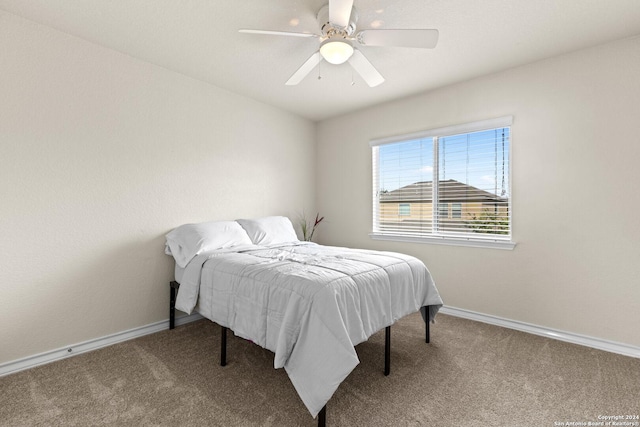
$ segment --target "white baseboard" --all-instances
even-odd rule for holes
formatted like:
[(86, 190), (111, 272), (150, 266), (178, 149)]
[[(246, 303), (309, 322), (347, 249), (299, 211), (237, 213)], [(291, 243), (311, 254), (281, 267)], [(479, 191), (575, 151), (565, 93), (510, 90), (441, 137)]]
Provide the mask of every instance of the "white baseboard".
[(636, 358), (640, 358), (640, 347), (630, 345), (602, 339), (544, 327), (540, 326), (471, 311), (452, 307), (445, 306), (439, 311), (444, 314), (476, 321), (516, 330), (571, 343), (593, 348)]
[[(640, 358), (640, 347), (634, 346), (573, 333), (553, 329), (467, 310), (445, 306), (439, 311), (444, 314), (476, 321), (516, 330), (571, 343), (619, 354), (636, 358)], [(16, 360), (0, 364), (0, 377), (73, 356), (167, 329), (169, 325), (169, 319), (155, 323), (76, 344)], [(192, 322), (204, 318), (200, 315), (196, 313), (176, 318), (176, 326)]]
[[(98, 338), (79, 343), (16, 360), (0, 364), (0, 377), (52, 362), (112, 345), (118, 343), (161, 331), (169, 328), (169, 319), (159, 322)], [(199, 313), (193, 314), (176, 318), (176, 326), (192, 322), (203, 318)]]

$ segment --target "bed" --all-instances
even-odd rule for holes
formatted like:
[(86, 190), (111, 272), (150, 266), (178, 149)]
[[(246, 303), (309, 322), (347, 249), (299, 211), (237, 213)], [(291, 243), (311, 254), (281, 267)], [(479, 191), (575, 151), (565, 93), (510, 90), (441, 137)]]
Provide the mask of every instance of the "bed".
[(195, 311), (222, 327), (221, 364), (226, 365), (226, 332), (229, 328), (235, 334), (275, 353), (274, 368), (284, 368), (300, 397), (313, 417), (318, 417), (318, 425), (324, 425), (327, 403), (340, 384), (359, 363), (354, 347), (382, 329), (386, 329), (385, 374), (389, 374), (390, 326), (402, 317), (420, 310), (425, 321), (426, 341), (429, 341), (429, 323), (433, 321), (443, 303), (428, 270), (417, 258), (397, 253), (324, 246), (298, 240), (290, 220), (285, 217), (267, 217), (253, 220), (221, 221), (180, 226), (168, 234), (165, 252), (176, 259), (175, 280), (171, 282), (170, 327), (174, 327), (175, 309), (190, 313)]

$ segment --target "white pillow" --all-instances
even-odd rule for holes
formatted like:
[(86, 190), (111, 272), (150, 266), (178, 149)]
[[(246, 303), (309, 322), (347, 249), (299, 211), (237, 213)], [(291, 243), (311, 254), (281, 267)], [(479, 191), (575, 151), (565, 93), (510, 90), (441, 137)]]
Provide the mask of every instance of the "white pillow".
[(227, 248), (239, 245), (251, 245), (252, 243), (246, 231), (236, 221), (214, 221), (202, 223), (182, 225), (173, 230), (166, 235), (166, 244), (170, 253), (180, 267), (184, 268), (192, 258), (205, 251)]
[(240, 219), (236, 221), (245, 229), (251, 240), (256, 245), (269, 245), (294, 242), (299, 241), (293, 226), (289, 218), (281, 216), (274, 216), (251, 220), (245, 219)]

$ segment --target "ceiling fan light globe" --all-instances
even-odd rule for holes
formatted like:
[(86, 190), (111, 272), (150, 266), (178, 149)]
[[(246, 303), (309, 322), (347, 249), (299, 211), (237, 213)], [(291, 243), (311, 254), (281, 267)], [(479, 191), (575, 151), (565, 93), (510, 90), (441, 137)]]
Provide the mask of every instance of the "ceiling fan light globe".
[(324, 41), (320, 48), (320, 52), (323, 58), (329, 63), (338, 65), (343, 63), (347, 61), (353, 54), (354, 50), (351, 44), (345, 41), (339, 40), (329, 40)]

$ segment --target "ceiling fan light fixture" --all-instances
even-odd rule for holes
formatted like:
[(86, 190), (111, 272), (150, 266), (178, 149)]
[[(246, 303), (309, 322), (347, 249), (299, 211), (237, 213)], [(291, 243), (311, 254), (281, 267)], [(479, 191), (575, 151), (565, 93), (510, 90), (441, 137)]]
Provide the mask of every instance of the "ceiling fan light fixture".
[(350, 42), (342, 39), (338, 40), (329, 38), (323, 42), (320, 47), (320, 53), (327, 62), (338, 65), (347, 61), (354, 53), (354, 49)]

